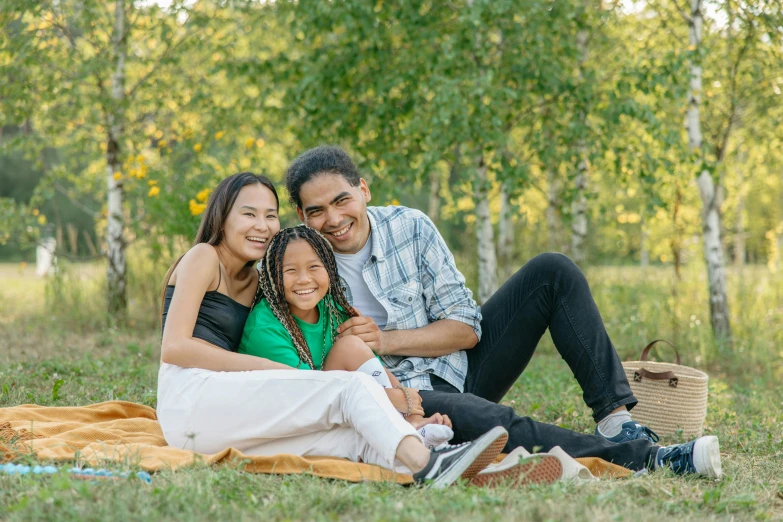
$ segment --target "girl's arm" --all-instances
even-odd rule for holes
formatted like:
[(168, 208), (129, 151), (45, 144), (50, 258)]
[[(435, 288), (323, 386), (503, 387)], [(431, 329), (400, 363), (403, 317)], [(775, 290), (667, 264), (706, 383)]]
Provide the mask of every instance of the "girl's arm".
[(161, 358), (163, 362), (186, 368), (200, 368), (215, 371), (238, 371), (280, 369), (292, 369), (291, 367), (262, 358), (234, 353), (192, 336), (201, 302), (209, 288), (213, 283), (219, 268), (219, 260), (214, 248), (206, 244), (198, 244), (186, 253), (177, 267), (177, 276), (174, 292), (168, 312), (162, 339)]

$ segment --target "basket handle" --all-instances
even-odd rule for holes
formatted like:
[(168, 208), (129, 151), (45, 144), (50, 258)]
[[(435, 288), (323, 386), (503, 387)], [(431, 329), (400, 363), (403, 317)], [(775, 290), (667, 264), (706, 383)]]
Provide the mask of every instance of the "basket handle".
[(674, 349), (676, 356), (676, 364), (679, 365), (681, 364), (680, 356), (675, 346), (670, 342), (666, 340), (662, 339), (657, 339), (649, 343), (643, 350), (640, 359), (642, 361), (647, 361), (649, 353), (651, 349), (656, 343), (661, 342), (666, 343)]
[(653, 380), (667, 380), (670, 387), (676, 388), (678, 384), (678, 377), (672, 371), (660, 372), (652, 372), (642, 368), (640, 368), (634, 371), (634, 382), (642, 382), (643, 378), (647, 378)]

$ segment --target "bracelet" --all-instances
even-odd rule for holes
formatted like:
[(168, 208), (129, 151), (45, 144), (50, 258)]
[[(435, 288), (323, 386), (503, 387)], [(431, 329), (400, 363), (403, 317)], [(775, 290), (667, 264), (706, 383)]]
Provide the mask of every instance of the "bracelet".
[(412, 402), (409, 394), (406, 388), (404, 387), (400, 384), (397, 385), (393, 387), (396, 389), (400, 389), (404, 393), (407, 403), (407, 412), (402, 414), (405, 418), (411, 415), (412, 409)]

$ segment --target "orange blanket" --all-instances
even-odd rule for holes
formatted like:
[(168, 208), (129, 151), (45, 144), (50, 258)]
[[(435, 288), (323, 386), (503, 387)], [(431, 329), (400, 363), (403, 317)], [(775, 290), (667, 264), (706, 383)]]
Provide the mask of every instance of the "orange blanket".
[[(394, 481), (401, 484), (411, 484), (412, 476), (395, 473), (380, 467), (331, 457), (303, 457), (285, 454), (270, 456), (247, 456), (232, 447), (210, 456), (166, 445), (155, 410), (145, 405), (120, 401), (110, 401), (87, 406), (71, 407), (50, 407), (26, 405), (0, 409), (0, 463), (12, 459), (21, 454), (34, 453), (38, 459), (45, 461), (72, 461), (77, 459), (94, 467), (100, 467), (109, 462), (135, 466), (145, 470), (176, 469), (195, 464), (222, 464), (243, 465), (245, 471), (259, 473), (293, 474), (308, 473), (319, 477), (340, 479), (353, 482), (370, 481)], [(596, 458), (576, 459), (597, 476), (623, 477), (631, 474), (629, 470)]]

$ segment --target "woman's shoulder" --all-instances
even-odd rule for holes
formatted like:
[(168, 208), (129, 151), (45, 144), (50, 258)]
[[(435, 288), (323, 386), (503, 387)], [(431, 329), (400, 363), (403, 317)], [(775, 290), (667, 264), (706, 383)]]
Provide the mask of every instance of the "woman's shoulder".
[(217, 272), (219, 265), (219, 258), (216, 250), (213, 246), (206, 243), (199, 243), (190, 248), (180, 259), (177, 264), (169, 279), (168, 285), (175, 285), (178, 278), (184, 273), (203, 277), (209, 275), (211, 279), (217, 276)]

